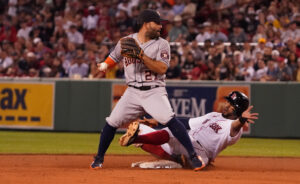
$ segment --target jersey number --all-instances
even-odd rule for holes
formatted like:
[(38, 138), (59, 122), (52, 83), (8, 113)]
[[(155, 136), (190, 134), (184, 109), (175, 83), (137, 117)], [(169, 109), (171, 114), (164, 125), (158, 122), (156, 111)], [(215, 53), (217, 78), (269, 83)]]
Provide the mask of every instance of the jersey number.
[[(145, 80), (148, 81), (152, 81), (153, 80), (152, 77), (152, 72), (150, 70), (146, 70), (145, 73)], [(154, 73), (155, 78), (153, 79), (156, 80), (157, 80), (157, 73)]]

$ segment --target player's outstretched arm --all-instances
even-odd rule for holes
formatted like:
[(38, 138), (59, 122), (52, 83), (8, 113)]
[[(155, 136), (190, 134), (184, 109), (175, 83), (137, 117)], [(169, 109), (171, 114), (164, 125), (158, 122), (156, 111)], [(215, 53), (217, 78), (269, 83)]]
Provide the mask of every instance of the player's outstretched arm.
[(230, 136), (233, 137), (237, 135), (242, 127), (243, 127), (246, 122), (250, 123), (254, 123), (254, 120), (258, 119), (258, 115), (260, 114), (256, 113), (251, 113), (251, 108), (252, 110), (253, 106), (249, 106), (246, 111), (243, 112), (240, 118), (232, 122), (231, 127)]

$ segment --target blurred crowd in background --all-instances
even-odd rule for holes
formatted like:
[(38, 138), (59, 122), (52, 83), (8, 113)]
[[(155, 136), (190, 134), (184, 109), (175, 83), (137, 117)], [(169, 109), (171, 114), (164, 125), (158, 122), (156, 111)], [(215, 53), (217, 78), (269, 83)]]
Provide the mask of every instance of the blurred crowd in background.
[(153, 9), (159, 12), (164, 21), (161, 36), (171, 42), (171, 59), (170, 66), (166, 74), (168, 79), (197, 80), (234, 80), (257, 81), (300, 81), (300, 0), (155, 0), (112, 0), (108, 1), (98, 0), (91, 1), (75, 0), (0, 0), (0, 77), (43, 77), (102, 78), (124, 78), (123, 64), (121, 63), (105, 73), (98, 71), (96, 64), (105, 60), (111, 50), (120, 38), (137, 31), (136, 24), (137, 17), (143, 9)]

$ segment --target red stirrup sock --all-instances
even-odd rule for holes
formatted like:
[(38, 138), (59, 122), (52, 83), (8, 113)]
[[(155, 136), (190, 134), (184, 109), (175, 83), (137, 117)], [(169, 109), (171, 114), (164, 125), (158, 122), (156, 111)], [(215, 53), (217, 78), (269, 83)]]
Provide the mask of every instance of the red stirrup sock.
[(149, 153), (150, 153), (156, 157), (163, 159), (169, 160), (173, 160), (173, 159), (168, 153), (164, 151), (160, 145), (159, 145), (143, 144), (141, 148), (145, 151)]
[(134, 141), (134, 143), (140, 143), (156, 145), (160, 145), (168, 142), (170, 138), (168, 132), (165, 130), (158, 130), (153, 132), (141, 135), (138, 136)]

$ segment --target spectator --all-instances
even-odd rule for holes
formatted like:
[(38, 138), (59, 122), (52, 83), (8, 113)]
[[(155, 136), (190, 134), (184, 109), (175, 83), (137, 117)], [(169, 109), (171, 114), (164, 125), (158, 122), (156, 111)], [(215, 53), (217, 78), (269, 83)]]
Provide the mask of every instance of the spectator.
[(273, 60), (269, 60), (268, 62), (267, 60), (267, 76), (264, 78), (268, 81), (277, 81), (278, 77), (277, 79), (278, 75), (278, 69), (275, 65), (275, 62)]
[(12, 57), (10, 57), (6, 51), (0, 51), (0, 73), (5, 72), (6, 72), (6, 71), (13, 63)]
[(263, 60), (259, 60), (258, 63), (258, 69), (255, 73), (255, 74), (253, 78), (254, 81), (266, 81), (267, 71), (268, 69)]
[(243, 55), (239, 50), (235, 50), (237, 51), (234, 51), (233, 56), (233, 61), (234, 65), (238, 67), (239, 68), (241, 68), (243, 66), (244, 60)]
[(82, 21), (83, 21), (83, 28), (87, 30), (93, 30), (97, 28), (97, 25), (99, 17), (96, 13), (96, 10), (94, 6), (89, 6), (88, 8), (89, 14), (86, 18), (84, 17)]
[(253, 57), (256, 57), (256, 53), (259, 52), (263, 54), (264, 54), (265, 49), (266, 39), (262, 38), (261, 37), (258, 41), (258, 43), (254, 50), (253, 51)]
[(240, 26), (239, 24), (235, 24), (233, 27), (233, 31), (229, 36), (229, 41), (232, 42), (237, 42), (235, 43), (243, 42), (247, 41), (246, 35), (244, 31)]
[(61, 58), (57, 57), (53, 59), (53, 64), (49, 67), (51, 67), (51, 70), (50, 77), (54, 77), (59, 78), (64, 77), (66, 75), (65, 72), (65, 71), (62, 65), (62, 61)]
[(67, 33), (68, 40), (72, 43), (77, 44), (75, 45), (79, 45), (83, 44), (83, 35), (78, 31), (76, 26), (75, 25), (71, 25), (70, 28), (70, 29)]
[(19, 29), (19, 31), (17, 33), (17, 37), (20, 38), (24, 38), (26, 40), (30, 39), (29, 38), (29, 33), (31, 32), (32, 28), (30, 25), (29, 27), (27, 22), (22, 22), (21, 25), (21, 29)]
[(262, 41), (262, 39), (266, 40), (267, 38), (267, 37), (264, 26), (260, 24), (260, 25), (257, 26), (256, 32), (252, 39), (253, 42), (258, 42)]
[(271, 55), (272, 59), (272, 60), (277, 61), (278, 61), (279, 57), (280, 59), (280, 55), (279, 51), (275, 50), (272, 51), (272, 57)]
[(235, 66), (233, 64), (233, 59), (231, 55), (227, 55), (229, 56), (226, 56), (219, 67), (218, 67), (216, 71), (217, 73), (217, 78), (219, 78), (219, 80), (234, 80), (235, 78)]
[(218, 24), (214, 24), (213, 27), (213, 31), (214, 31), (211, 36), (211, 38), (212, 42), (216, 42), (220, 41), (222, 42), (226, 42), (228, 41), (228, 37), (222, 32), (220, 30), (220, 26)]
[(292, 71), (293, 77), (292, 79), (293, 81), (296, 80), (296, 74), (298, 66), (297, 65), (297, 57), (295, 53), (290, 53), (287, 59), (288, 59), (287, 64), (291, 69)]
[(207, 68), (206, 72), (201, 74), (200, 77), (201, 80), (217, 80), (216, 69), (215, 65), (212, 61), (208, 61)]
[(170, 21), (174, 19), (175, 15), (170, 4), (166, 2), (163, 2), (161, 8), (158, 9), (159, 14), (160, 12), (160, 17), (165, 20), (169, 20)]
[(272, 58), (272, 54), (273, 44), (271, 42), (267, 42), (264, 49), (264, 54), (263, 58), (265, 61), (272, 60), (274, 60)]
[(236, 0), (222, 0), (218, 8), (220, 10), (221, 10), (225, 9), (230, 8), (236, 4)]
[[(243, 46), (243, 49), (242, 53), (243, 57), (245, 60), (250, 59), (254, 58), (253, 57), (252, 54), (252, 50), (251, 46), (249, 42), (245, 42)], [(255, 59), (254, 62), (255, 64)]]
[(3, 16), (4, 21), (3, 19), (2, 26), (0, 23), (0, 41), (4, 41), (5, 40), (13, 43), (14, 42), (17, 40), (17, 31), (16, 27), (12, 24), (12, 20), (11, 17), (7, 16), (5, 17)]
[[(211, 23), (209, 22), (204, 22), (202, 26), (199, 27), (200, 30), (198, 35), (196, 37), (196, 41), (201, 42), (206, 42), (204, 41), (208, 40), (212, 41), (212, 36), (213, 34), (211, 28)], [(204, 30), (201, 30), (202, 29)]]
[(189, 51), (193, 53), (195, 60), (198, 60), (205, 61), (205, 55), (201, 48), (198, 46), (198, 42), (197, 41), (193, 41), (188, 45), (190, 46)]
[(244, 63), (242, 68), (239, 71), (237, 75), (237, 78), (236, 79), (238, 80), (251, 81), (255, 73), (255, 71), (253, 67), (253, 61), (250, 59), (246, 59)]
[[(249, 34), (252, 37), (255, 33), (258, 27), (259, 23), (258, 19), (257, 21), (256, 18), (256, 14), (253, 6), (249, 6), (248, 8), (247, 15), (245, 19), (245, 20), (247, 24), (247, 28), (246, 26), (245, 32)], [(252, 41), (257, 42), (257, 40), (254, 40)]]
[(38, 71), (39, 68), (38, 61), (35, 54), (32, 52), (27, 52), (29, 53), (25, 53), (23, 58), (20, 59), (18, 63), (19, 67), (21, 70), (22, 75), (27, 76), (29, 75), (30, 71), (30, 68), (31, 69), (35, 69), (33, 70), (31, 70), (32, 71), (32, 74), (31, 72), (32, 76), (35, 76), (36, 73), (34, 73), (33, 71), (36, 71), (38, 76), (38, 74), (37, 70)]
[(202, 61), (201, 58), (195, 61), (195, 66), (190, 73), (191, 77), (191, 80), (198, 80), (200, 79), (202, 74), (206, 72), (208, 68), (207, 67), (203, 59)]
[(196, 13), (196, 9), (197, 7), (196, 3), (192, 2), (192, 0), (184, 0), (185, 4), (185, 6), (181, 14), (182, 18), (185, 20), (187, 20), (191, 18), (195, 17)]
[(276, 10), (276, 7), (272, 8), (274, 7), (270, 7), (271, 9), (269, 15), (267, 15), (266, 20), (267, 20), (266, 24), (268, 25), (272, 25), (270, 26), (275, 28), (276, 29), (282, 28), (281, 27), (281, 26), (279, 21), (272, 12), (273, 11), (277, 11), (275, 10), (271, 10), (275, 8)]
[(268, 27), (266, 31), (267, 40), (270, 42), (275, 42), (273, 41), (278, 40), (276, 39), (281, 36), (277, 36), (280, 34), (274, 30), (272, 25), (268, 25)]
[(211, 40), (207, 39), (209, 40), (205, 40), (203, 49), (205, 60), (206, 61), (207, 61), (210, 54), (210, 49), (212, 46)]
[(288, 41), (289, 40), (300, 40), (300, 31), (299, 27), (297, 30), (297, 23), (294, 21), (292, 21), (289, 25), (287, 29), (282, 32), (281, 37), (281, 38), (284, 43)]
[(168, 40), (171, 42), (178, 41), (182, 39), (186, 39), (188, 36), (188, 30), (182, 23), (182, 19), (180, 15), (176, 15), (178, 16), (175, 16), (173, 22), (174, 20), (174, 25), (171, 29), (168, 35)]
[(181, 69), (179, 63), (179, 57), (177, 53), (171, 53), (170, 65), (168, 69), (167, 68), (166, 77), (168, 79), (180, 79), (181, 73)]
[(123, 32), (127, 30), (128, 28), (134, 26), (132, 25), (132, 21), (129, 17), (125, 11), (121, 10), (120, 9), (118, 16), (116, 18), (116, 24), (119, 28), (121, 32)]
[(128, 16), (131, 16), (132, 14), (131, 10), (133, 9), (131, 8), (137, 4), (133, 4), (130, 0), (122, 0), (121, 3), (118, 4), (118, 8), (117, 6), (119, 12), (117, 13), (120, 13), (120, 11), (125, 11)]
[(287, 64), (287, 59), (281, 58), (278, 61), (278, 75), (277, 79), (280, 81), (288, 81), (292, 80), (292, 70)]
[(187, 21), (187, 23), (188, 35), (186, 39), (189, 43), (190, 42), (194, 41), (198, 33), (198, 29), (196, 28), (195, 27), (195, 23), (193, 19), (191, 18), (190, 17)]
[(74, 64), (70, 66), (69, 73), (68, 72), (69, 76), (69, 77), (76, 78), (83, 78), (88, 76), (88, 73), (89, 67), (85, 62), (84, 64), (84, 60), (83, 56), (80, 56), (80, 54), (75, 58), (75, 62)]
[(8, 15), (14, 17), (17, 15), (17, 8), (18, 0), (9, 0), (8, 3), (9, 7), (8, 11)]
[(192, 69), (196, 66), (195, 64), (195, 60), (193, 54), (190, 52), (188, 52), (185, 60), (182, 66), (181, 71), (181, 77), (179, 78), (184, 79), (191, 79), (191, 73)]
[(175, 4), (173, 6), (173, 8), (172, 8), (175, 15), (181, 15), (183, 13), (183, 9), (184, 10), (186, 5), (185, 4), (183, 0), (175, 0)]
[(300, 58), (298, 58), (297, 61), (297, 66), (296, 77), (296, 81), (299, 82), (300, 82)]
[(234, 15), (232, 22), (232, 25), (234, 25), (233, 29), (235, 27), (239, 27), (243, 33), (244, 32), (247, 30), (248, 24), (244, 15), (245, 14), (239, 11), (235, 14)]

